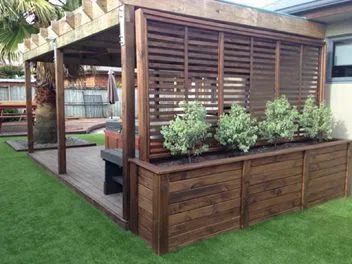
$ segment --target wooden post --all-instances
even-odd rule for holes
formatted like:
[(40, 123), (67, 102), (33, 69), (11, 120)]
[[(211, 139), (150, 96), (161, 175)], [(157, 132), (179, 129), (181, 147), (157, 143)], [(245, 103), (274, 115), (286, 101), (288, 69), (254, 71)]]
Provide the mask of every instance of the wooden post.
[(276, 43), (275, 56), (275, 98), (278, 98), (280, 93), (280, 57), (281, 41), (277, 41)]
[(347, 153), (347, 164), (346, 173), (345, 190), (345, 196), (347, 196), (348, 197), (352, 195), (352, 143), (350, 143), (348, 144)]
[(311, 156), (310, 151), (304, 151), (302, 175), (302, 183), (301, 192), (302, 190), (301, 197), (301, 209), (303, 209), (307, 208), (308, 204), (307, 198), (308, 194), (308, 187), (310, 179), (309, 166)]
[(124, 188), (123, 195), (123, 218), (128, 220), (129, 216), (130, 197), (129, 192), (130, 188), (129, 167), (129, 159), (135, 157), (135, 81), (135, 76), (134, 72), (135, 68), (135, 36), (134, 32), (135, 30), (134, 7), (132, 6), (124, 5), (121, 10), (123, 19), (120, 22), (121, 44), (121, 55), (122, 77), (122, 122), (123, 128), (122, 132), (123, 144), (123, 184)]
[(67, 170), (66, 169), (66, 153), (65, 130), (65, 119), (64, 96), (64, 76), (63, 69), (64, 71), (63, 60), (63, 52), (59, 49), (55, 48), (54, 52), (55, 56), (55, 72), (56, 100), (57, 122), (57, 127), (58, 161), (58, 174), (65, 174)]
[(168, 175), (166, 174), (159, 175), (154, 173), (153, 178), (153, 223), (152, 242), (152, 246), (156, 253), (160, 255), (164, 254), (168, 252), (168, 213), (169, 215), (168, 206), (168, 196), (169, 192)]
[(302, 107), (302, 95), (303, 77), (303, 61), (304, 45), (300, 45), (300, 52), (299, 69), (299, 101), (298, 105), (299, 107), (299, 111)]
[(218, 46), (218, 115), (220, 116), (224, 111), (224, 33), (220, 31), (219, 35)]
[(188, 95), (189, 91), (188, 90), (190, 86), (189, 87), (190, 80), (189, 82), (188, 67), (188, 41), (189, 27), (185, 25), (184, 45), (184, 84), (185, 96), (185, 100), (188, 101)]
[(251, 161), (247, 160), (243, 162), (242, 174), (241, 201), (241, 217), (240, 215), (241, 228), (245, 228), (249, 226), (249, 202), (248, 191), (250, 183), (250, 177)]
[(27, 132), (28, 150), (29, 154), (34, 152), (34, 147), (33, 126), (33, 115), (32, 94), (31, 75), (31, 71), (30, 62), (26, 61), (25, 64), (25, 78), (26, 98), (26, 104), (27, 124)]
[(129, 228), (133, 233), (138, 234), (138, 169), (135, 163), (131, 162), (129, 167), (130, 169), (130, 209), (129, 224)]
[(140, 144), (139, 155), (139, 159), (145, 161), (149, 161), (149, 145), (150, 141), (149, 134), (149, 95), (148, 90), (149, 80), (148, 57), (147, 27), (147, 21), (142, 9), (138, 9), (136, 12), (136, 44), (137, 66), (138, 97), (138, 101), (139, 105), (138, 110), (139, 130)]
[(321, 103), (323, 102), (325, 98), (325, 94), (326, 70), (326, 61), (327, 47), (325, 42), (324, 44), (321, 48), (320, 55), (320, 59), (319, 68), (320, 72), (319, 85), (318, 90), (319, 88), (318, 95), (318, 99), (319, 103)]

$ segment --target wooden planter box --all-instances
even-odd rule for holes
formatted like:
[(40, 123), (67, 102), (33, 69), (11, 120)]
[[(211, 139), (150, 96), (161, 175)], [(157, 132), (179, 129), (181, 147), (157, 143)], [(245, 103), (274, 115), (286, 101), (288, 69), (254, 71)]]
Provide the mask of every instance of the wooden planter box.
[(352, 142), (339, 140), (336, 141), (287, 149), (191, 164), (162, 167), (136, 159), (130, 160), (131, 180), (130, 228), (133, 232), (138, 234), (152, 246), (156, 253), (163, 254), (199, 240), (211, 237), (223, 232), (240, 229), (266, 220), (280, 214), (296, 211), (339, 197), (351, 194), (352, 160)]

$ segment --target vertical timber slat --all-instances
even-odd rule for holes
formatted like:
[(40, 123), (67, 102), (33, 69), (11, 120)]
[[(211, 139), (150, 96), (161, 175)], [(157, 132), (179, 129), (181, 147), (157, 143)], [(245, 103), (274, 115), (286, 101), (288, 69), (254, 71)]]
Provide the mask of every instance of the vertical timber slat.
[(138, 234), (138, 169), (135, 163), (131, 162), (129, 167), (130, 171), (129, 177), (130, 175), (130, 208), (129, 227), (130, 229), (133, 233)]
[(302, 82), (303, 78), (302, 73), (303, 75), (303, 58), (304, 46), (302, 45), (300, 45), (300, 53), (299, 70), (299, 101), (298, 105), (300, 110), (302, 107), (302, 88), (303, 84)]
[(326, 61), (327, 47), (325, 42), (324, 44), (320, 50), (320, 62), (319, 66), (320, 70), (319, 87), (318, 96), (319, 103), (322, 103), (324, 100), (325, 94), (324, 96), (325, 90), (325, 81), (326, 69)]
[(140, 143), (139, 158), (144, 161), (149, 161), (149, 150), (150, 146), (149, 127), (149, 111), (148, 107), (149, 101), (148, 89), (149, 85), (148, 54), (147, 29), (147, 21), (142, 9), (138, 9), (135, 14), (136, 28), (136, 44), (137, 66), (138, 99), (139, 101), (138, 115), (139, 121), (139, 129)]
[(153, 178), (153, 222), (152, 245), (153, 249), (160, 255), (168, 252), (168, 200), (169, 191), (168, 178), (168, 174), (159, 175), (154, 173)]
[(220, 31), (219, 35), (218, 52), (218, 113), (219, 117), (222, 113), (223, 115), (224, 107), (224, 33)]
[(302, 184), (301, 191), (302, 189), (301, 200), (301, 208), (303, 209), (307, 208), (307, 196), (308, 186), (310, 179), (309, 166), (311, 155), (309, 151), (304, 151), (303, 161), (302, 178)]
[(351, 196), (352, 194), (352, 143), (350, 143), (348, 144), (347, 153), (347, 157), (346, 164), (347, 162), (346, 175), (345, 192), (345, 196)]
[(33, 114), (32, 97), (31, 76), (30, 62), (26, 61), (25, 64), (25, 78), (26, 98), (26, 104), (27, 124), (27, 132), (28, 150), (29, 154), (34, 152), (34, 147), (33, 126)]
[(279, 41), (276, 42), (275, 55), (275, 98), (277, 98), (279, 97), (280, 83), (280, 56), (281, 42)]
[(64, 76), (63, 69), (64, 71), (63, 60), (63, 54), (62, 50), (55, 48), (55, 71), (56, 93), (56, 100), (57, 122), (57, 128), (58, 150), (58, 174), (65, 174), (67, 169), (66, 168), (66, 155), (65, 122), (65, 114), (64, 95), (65, 91), (64, 90)]
[(246, 108), (249, 112), (251, 109), (251, 94), (250, 94), (253, 89), (253, 77), (254, 59), (254, 39), (252, 36), (250, 39), (250, 64), (249, 81), (249, 86), (247, 96), (247, 101), (245, 105)]
[(188, 35), (189, 29), (188, 31), (188, 26), (185, 27), (184, 46), (184, 82), (185, 96), (185, 100), (188, 101), (188, 92), (189, 84), (188, 69)]
[(241, 199), (241, 218), (240, 216), (241, 222), (241, 228), (245, 228), (249, 226), (249, 199), (248, 194), (249, 196), (248, 190), (250, 183), (250, 177), (251, 161), (247, 160), (243, 162), (242, 174)]
[(135, 82), (134, 74), (135, 64), (135, 37), (134, 32), (135, 28), (134, 21), (134, 6), (125, 5), (123, 9), (124, 14), (120, 26), (124, 28), (123, 32), (124, 32), (123, 40), (121, 46), (122, 84), (122, 118), (123, 128), (122, 132), (123, 142), (123, 181), (125, 190), (123, 193), (123, 215), (124, 219), (128, 220), (129, 214), (130, 196), (129, 192), (130, 188), (129, 167), (129, 159), (135, 157), (135, 105), (134, 107), (135, 99), (135, 90), (134, 86)]

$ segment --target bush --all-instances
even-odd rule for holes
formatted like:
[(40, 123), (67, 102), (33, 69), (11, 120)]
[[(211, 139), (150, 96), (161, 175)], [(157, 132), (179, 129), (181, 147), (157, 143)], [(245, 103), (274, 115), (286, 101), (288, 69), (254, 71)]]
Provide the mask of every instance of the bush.
[(229, 114), (225, 114), (220, 117), (215, 137), (219, 142), (222, 145), (230, 147), (232, 149), (238, 149), (242, 151), (247, 152), (256, 143), (257, 137), (258, 128), (255, 119), (251, 118), (250, 114), (246, 112), (245, 108), (236, 104), (231, 105), (231, 110)]
[(188, 155), (189, 162), (191, 162), (191, 155), (198, 155), (208, 150), (208, 146), (204, 143), (207, 138), (211, 136), (211, 135), (208, 131), (211, 125), (206, 122), (206, 110), (200, 103), (196, 102), (184, 103), (186, 102), (181, 102), (180, 105), (184, 110), (184, 115), (177, 116), (174, 120), (172, 120), (168, 126), (163, 126), (161, 129), (161, 133), (164, 138), (164, 147), (170, 151), (172, 155), (186, 154)]
[(295, 122), (298, 117), (298, 112), (296, 107), (292, 107), (288, 101), (285, 96), (281, 96), (281, 97), (273, 101), (268, 101), (266, 105), (266, 112), (265, 110), (266, 119), (259, 124), (260, 132), (263, 138), (276, 145), (279, 141), (283, 139), (287, 139), (292, 140), (295, 132), (298, 130), (298, 126)]
[(316, 139), (320, 142), (324, 140), (332, 139), (332, 129), (333, 127), (332, 114), (329, 108), (321, 104), (320, 107), (316, 104), (315, 98), (313, 96), (309, 96), (305, 102), (304, 108), (302, 113), (300, 117), (300, 125), (304, 132), (305, 136), (310, 137), (308, 138)]

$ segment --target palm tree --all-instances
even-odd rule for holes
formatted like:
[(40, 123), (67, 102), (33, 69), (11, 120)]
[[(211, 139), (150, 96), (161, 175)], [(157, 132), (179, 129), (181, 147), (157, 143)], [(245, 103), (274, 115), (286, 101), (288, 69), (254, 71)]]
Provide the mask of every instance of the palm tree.
[[(20, 53), (17, 48), (19, 43), (23, 42), (25, 38), (29, 37), (31, 34), (38, 33), (40, 27), (45, 27), (49, 26), (51, 20), (58, 19), (63, 16), (64, 12), (73, 10), (81, 5), (81, 0), (68, 0), (64, 6), (56, 6), (51, 4), (46, 0), (0, 0), (0, 60), (7, 62), (18, 61)], [(36, 101), (38, 105), (36, 114), (35, 139), (36, 143), (52, 143), (56, 142), (56, 116), (55, 93), (55, 82), (54, 67), (52, 63), (37, 63), (36, 68)], [(32, 21), (25, 20), (30, 14), (36, 18)]]

